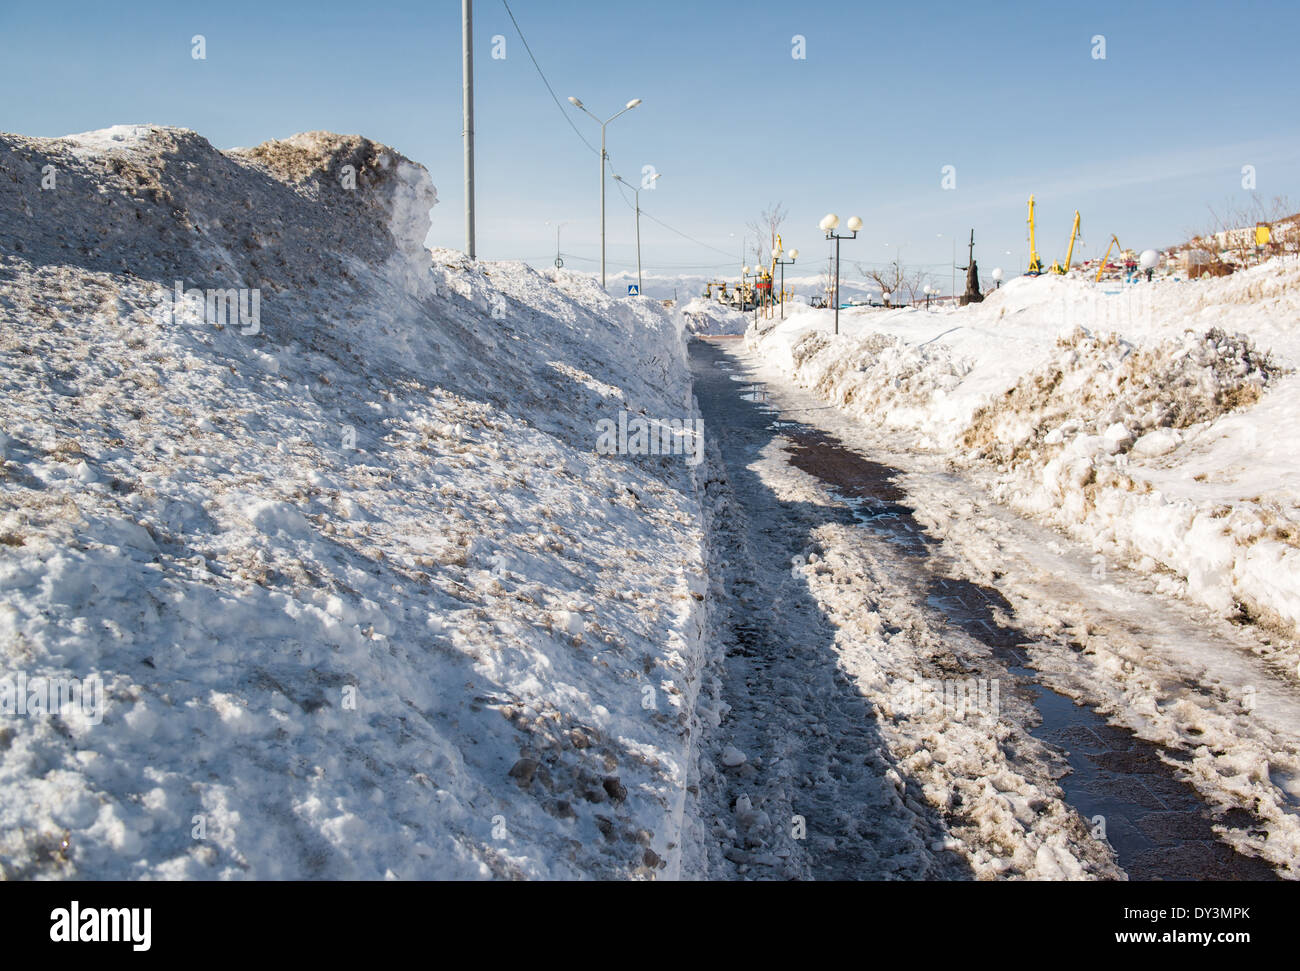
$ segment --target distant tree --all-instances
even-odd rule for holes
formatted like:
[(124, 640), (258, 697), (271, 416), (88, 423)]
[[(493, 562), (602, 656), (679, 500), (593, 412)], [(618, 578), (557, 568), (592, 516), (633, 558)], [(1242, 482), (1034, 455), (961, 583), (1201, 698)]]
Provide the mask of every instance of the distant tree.
[(778, 202), (769, 205), (757, 218), (748, 223), (749, 232), (757, 241), (755, 252), (755, 261), (758, 266), (770, 266), (771, 256), (776, 246), (776, 239), (788, 217), (788, 212), (782, 203)]
[(928, 274), (921, 271), (910, 271), (896, 259), (883, 267), (866, 267), (858, 265), (859, 272), (870, 282), (876, 284), (882, 291), (891, 295), (890, 305), (900, 305), (905, 294), (908, 302), (914, 302), (928, 280)]
[(1256, 248), (1254, 232), (1257, 223), (1266, 223), (1273, 227), (1272, 239), (1261, 255), (1270, 256), (1300, 252), (1300, 220), (1287, 197), (1277, 196), (1267, 202), (1257, 194), (1253, 194), (1249, 205), (1230, 201), (1218, 208), (1209, 205), (1211, 223), (1207, 231), (1194, 235), (1192, 243), (1215, 254), (1227, 253), (1233, 262), (1243, 265), (1254, 262)]

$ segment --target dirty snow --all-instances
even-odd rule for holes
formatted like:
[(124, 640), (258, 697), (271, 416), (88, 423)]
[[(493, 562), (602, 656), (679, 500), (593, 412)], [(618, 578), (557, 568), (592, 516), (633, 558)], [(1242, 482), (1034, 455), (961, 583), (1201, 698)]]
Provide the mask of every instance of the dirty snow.
[(830, 314), (807, 311), (782, 325), (749, 331), (748, 344), (774, 380), (784, 376), (834, 403), (842, 433), (907, 472), (907, 492), (918, 517), (974, 580), (997, 588), (1037, 636), (1030, 660), (1056, 691), (1098, 707), (1111, 721), (1159, 744), (1222, 821), (1246, 812), (1250, 825), (1222, 827), (1223, 839), (1293, 876), (1300, 853), (1300, 755), (1300, 652), (1294, 627), (1300, 618), (1295, 426), (1300, 414), (1299, 262), (1275, 261), (1229, 278), (1115, 290), (1054, 278), (1016, 280), (978, 306), (948, 311), (841, 311), (841, 337), (830, 335)]
[[(390, 148), (353, 136), (312, 133), (224, 154), (186, 130), (127, 125), (59, 140), (0, 135), (0, 169), (8, 186), (0, 219), (0, 673), (102, 680), (107, 698), (99, 724), (68, 705), (59, 715), (0, 718), (0, 877), (225, 878), (646, 877), (677, 872), (694, 678), (702, 656), (700, 605), (704, 549), (693, 473), (680, 458), (595, 455), (595, 421), (626, 411), (670, 419), (693, 416), (681, 320), (652, 301), (613, 301), (579, 276), (537, 273), (521, 264), (471, 265), (457, 253), (422, 248), (436, 196), (428, 173)], [(185, 288), (258, 290), (261, 320), (219, 319), (171, 301), (176, 280)], [(44, 167), (53, 165), (55, 187), (40, 188)]]

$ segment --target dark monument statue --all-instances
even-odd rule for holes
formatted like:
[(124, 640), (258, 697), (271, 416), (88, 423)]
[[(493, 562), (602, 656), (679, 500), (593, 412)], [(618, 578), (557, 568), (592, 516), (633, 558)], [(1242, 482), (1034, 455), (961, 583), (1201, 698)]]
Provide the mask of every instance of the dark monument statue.
[(970, 238), (968, 262), (965, 294), (960, 299), (960, 306), (965, 306), (969, 304), (982, 302), (984, 298), (980, 291), (977, 263), (973, 256), (974, 232), (972, 228)]

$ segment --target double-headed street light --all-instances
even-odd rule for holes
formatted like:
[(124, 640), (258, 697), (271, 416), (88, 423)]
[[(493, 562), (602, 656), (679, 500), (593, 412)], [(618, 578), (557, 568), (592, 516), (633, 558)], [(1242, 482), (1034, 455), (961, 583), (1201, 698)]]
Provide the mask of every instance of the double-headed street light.
[(839, 323), (840, 296), (839, 289), (840, 267), (840, 240), (845, 239), (855, 239), (863, 224), (861, 219), (855, 216), (850, 218), (845, 227), (851, 232), (852, 236), (842, 235), (835, 232), (841, 222), (836, 214), (831, 213), (824, 216), (819, 225), (826, 235), (826, 240), (835, 240), (836, 246), (834, 292), (835, 316), (835, 335), (839, 334)]
[(797, 249), (790, 251), (788, 260), (782, 258), (786, 255), (783, 249), (778, 249), (775, 255), (775, 261), (777, 265), (781, 267), (780, 288), (781, 286), (780, 311), (780, 319), (784, 320), (784, 302), (785, 298), (784, 283), (784, 265), (793, 265), (797, 260), (799, 253)]
[[(640, 217), (639, 196), (642, 186), (636, 186), (616, 174), (613, 179), (633, 189), (635, 195), (637, 254), (638, 278), (638, 295), (642, 290), (642, 275), (641, 248), (639, 224)], [(656, 180), (661, 176), (657, 172), (649, 177), (649, 184), (643, 187), (652, 188)]]
[(569, 102), (595, 120), (601, 127), (600, 178), (601, 210), (601, 266), (602, 290), (606, 288), (606, 179), (605, 174), (608, 155), (606, 148), (606, 128), (614, 120), (642, 103), (641, 99), (633, 99), (626, 104), (625, 108), (607, 120), (602, 121), (587, 109), (580, 99), (574, 97), (568, 97)]

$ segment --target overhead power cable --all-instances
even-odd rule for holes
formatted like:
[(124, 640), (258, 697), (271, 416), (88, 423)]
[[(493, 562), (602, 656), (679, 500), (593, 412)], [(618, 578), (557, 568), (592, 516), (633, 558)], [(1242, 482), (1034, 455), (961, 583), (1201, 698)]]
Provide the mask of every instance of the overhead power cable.
[(596, 155), (600, 151), (591, 144), (574, 123), (569, 111), (563, 106), (533, 53), (517, 21), (506, 0), (501, 0), (533, 64), (556, 105), (561, 112), (566, 122), (589, 150)]
[[(531, 61), (548, 92), (562, 114), (566, 122), (587, 148), (594, 154), (600, 155), (599, 150), (584, 136), (573, 120), (569, 111), (565, 109), (536, 58), (507, 0), (502, 0), (503, 5)], [(703, 242), (675, 228), (642, 209), (641, 214), (662, 227), (697, 245), (729, 257), (733, 256), (726, 251)], [(610, 172), (615, 171), (610, 154), (606, 151), (606, 162)], [(619, 183), (620, 192), (628, 206), (633, 205), (627, 198), (621, 183)]]
[[(735, 255), (726, 251), (703, 242), (673, 227), (641, 208), (640, 212), (643, 217), (647, 218), (683, 238), (699, 246), (712, 250), (730, 258)], [(618, 186), (620, 194), (627, 205), (635, 211), (635, 205), (627, 197), (623, 184), (619, 182)]]

